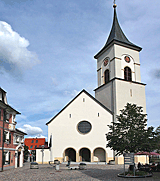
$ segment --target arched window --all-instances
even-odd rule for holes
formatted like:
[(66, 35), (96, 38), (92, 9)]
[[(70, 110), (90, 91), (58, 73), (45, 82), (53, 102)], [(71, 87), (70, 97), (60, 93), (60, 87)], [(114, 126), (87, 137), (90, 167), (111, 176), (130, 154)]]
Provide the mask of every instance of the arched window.
[(124, 72), (124, 79), (128, 81), (132, 81), (132, 73), (130, 68), (129, 67), (125, 67)]
[(104, 73), (104, 79), (105, 85), (108, 81), (109, 83), (109, 70), (107, 69)]

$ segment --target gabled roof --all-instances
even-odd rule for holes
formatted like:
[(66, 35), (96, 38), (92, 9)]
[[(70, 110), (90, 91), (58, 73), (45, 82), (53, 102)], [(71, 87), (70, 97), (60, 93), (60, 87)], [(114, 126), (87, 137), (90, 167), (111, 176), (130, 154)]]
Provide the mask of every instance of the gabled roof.
[(51, 122), (63, 111), (75, 100), (79, 95), (80, 97), (80, 94), (85, 93), (86, 94), (93, 100), (97, 103), (103, 108), (111, 114), (113, 114), (110, 110), (101, 103), (90, 94), (85, 90), (83, 89), (79, 94), (66, 105), (61, 111), (57, 114), (48, 122), (45, 124), (47, 125)]
[(94, 57), (95, 58), (97, 58), (100, 53), (102, 52), (112, 44), (112, 43), (115, 44), (121, 45), (126, 47), (134, 49), (141, 52), (142, 48), (130, 42), (125, 35), (122, 30), (119, 24), (116, 11), (116, 5), (114, 5), (114, 15), (112, 27), (110, 34), (105, 45)]
[(4, 102), (0, 100), (0, 104), (4, 109), (8, 109), (13, 111), (17, 113), (15, 114), (22, 114), (16, 110), (9, 105), (4, 103)]
[(19, 134), (27, 135), (28, 134), (16, 128), (15, 131)]

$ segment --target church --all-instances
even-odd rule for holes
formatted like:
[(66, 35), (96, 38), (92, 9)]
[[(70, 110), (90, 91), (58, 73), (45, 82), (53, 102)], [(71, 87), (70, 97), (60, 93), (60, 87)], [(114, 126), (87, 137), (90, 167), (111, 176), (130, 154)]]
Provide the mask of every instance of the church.
[[(145, 84), (141, 82), (140, 67), (139, 53), (142, 49), (142, 48), (130, 42), (122, 30), (119, 24), (116, 11), (117, 4), (113, 4), (114, 11), (113, 24), (109, 35), (105, 45), (94, 57), (97, 61), (97, 70), (98, 86), (95, 90), (95, 98), (85, 90), (83, 90), (72, 100), (56, 115), (52, 119), (45, 124), (48, 126), (48, 141), (52, 143), (50, 148), (44, 150), (44, 161), (47, 162), (57, 159), (61, 162), (69, 161), (79, 162), (83, 161), (92, 162), (104, 162), (108, 163), (109, 161), (114, 159), (114, 153), (110, 148), (106, 148), (107, 141), (106, 140), (106, 133), (108, 133), (109, 129), (107, 125), (110, 125), (112, 121), (116, 121), (116, 117), (127, 103), (133, 103), (143, 107), (144, 114), (146, 111)], [(38, 148), (36, 152), (37, 156), (36, 161), (41, 163), (42, 153)], [(116, 162), (120, 163), (122, 160)]]

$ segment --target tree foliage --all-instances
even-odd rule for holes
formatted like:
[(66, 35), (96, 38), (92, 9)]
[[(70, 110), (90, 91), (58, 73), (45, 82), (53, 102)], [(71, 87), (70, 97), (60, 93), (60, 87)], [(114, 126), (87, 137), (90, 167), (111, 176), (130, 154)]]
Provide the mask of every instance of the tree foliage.
[(158, 126), (155, 131), (156, 137), (157, 146), (156, 149), (157, 152), (160, 153), (160, 126)]
[(29, 151), (28, 150), (28, 146), (24, 145), (24, 160), (27, 160), (28, 158)]
[(154, 128), (152, 127), (146, 128), (147, 126), (147, 121), (146, 117), (147, 115), (143, 113), (143, 109), (135, 104), (129, 104), (128, 102), (124, 109), (120, 111), (120, 115), (117, 116), (117, 120), (116, 122), (112, 122), (112, 125), (108, 125), (110, 130), (111, 131), (106, 134), (106, 137), (108, 142), (107, 147), (109, 147), (115, 151), (116, 151), (116, 155), (120, 155), (120, 154), (133, 152), (135, 153), (141, 151), (153, 151), (153, 150), (156, 146), (156, 142)]

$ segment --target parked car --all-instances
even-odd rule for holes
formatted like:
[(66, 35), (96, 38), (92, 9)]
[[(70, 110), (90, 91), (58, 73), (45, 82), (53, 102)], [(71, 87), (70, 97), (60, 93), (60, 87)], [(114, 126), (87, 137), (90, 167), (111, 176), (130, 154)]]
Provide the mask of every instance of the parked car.
[(30, 165), (30, 169), (39, 169), (39, 166), (37, 162), (31, 162)]

